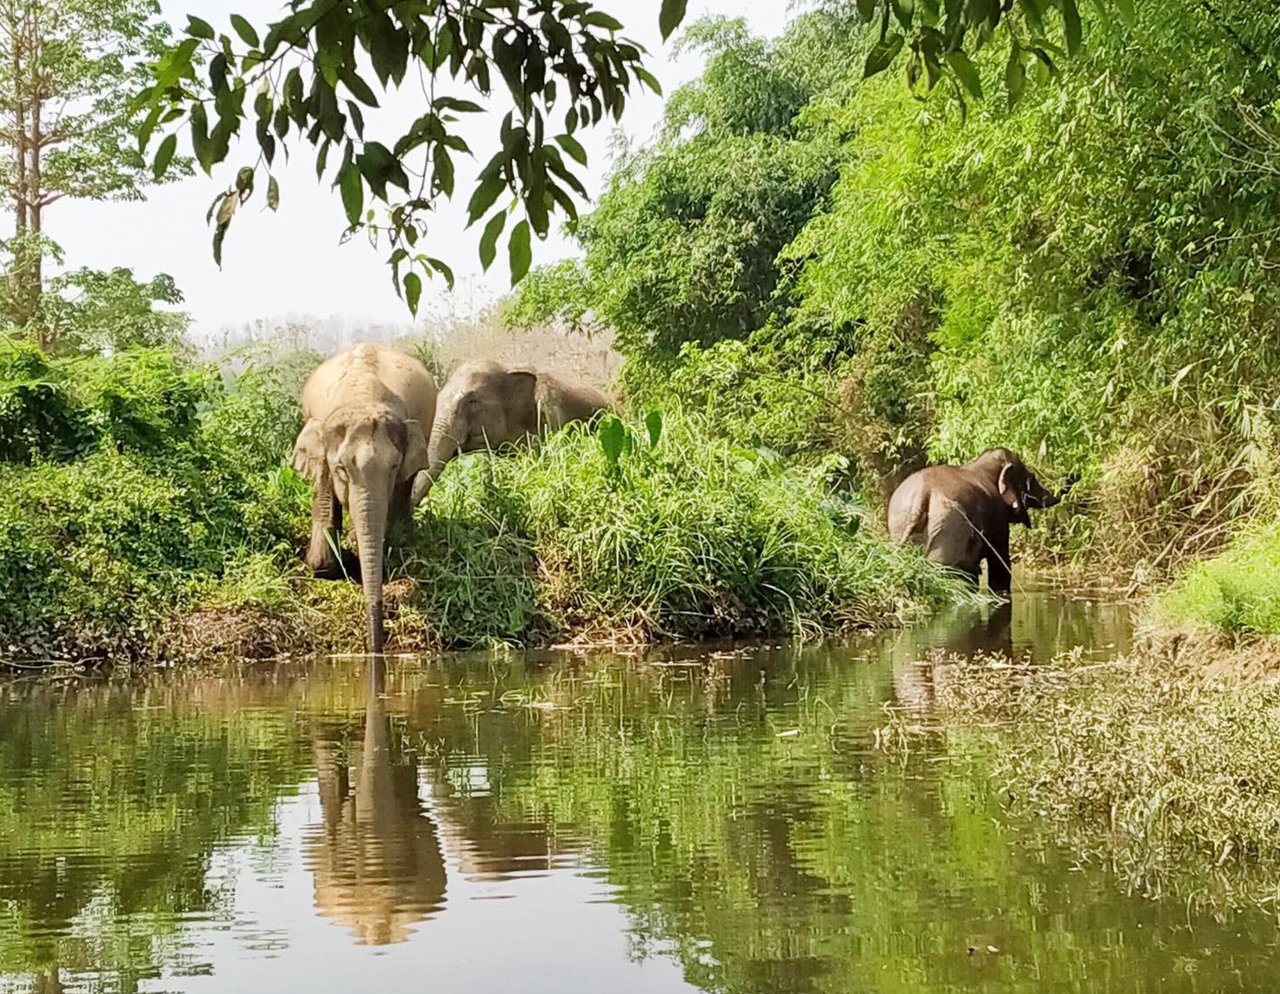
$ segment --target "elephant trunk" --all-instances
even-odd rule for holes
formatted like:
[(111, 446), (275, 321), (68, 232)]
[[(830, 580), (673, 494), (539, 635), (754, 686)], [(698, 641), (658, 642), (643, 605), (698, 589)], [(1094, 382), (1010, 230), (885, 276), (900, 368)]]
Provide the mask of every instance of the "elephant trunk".
[(1045, 509), (1054, 507), (1061, 503), (1068, 495), (1079, 479), (1078, 474), (1072, 474), (1066, 480), (1062, 488), (1055, 494), (1047, 494), (1042, 498), (1040, 506)]
[(387, 506), (386, 494), (380, 500), (366, 491), (357, 500), (351, 510), (356, 534), (367, 614), (369, 651), (374, 654), (382, 654), (385, 643), (383, 608), (383, 577)]
[(432, 427), (428, 448), (428, 465), (426, 473), (431, 485), (437, 480), (445, 465), (458, 455), (460, 445), (456, 426), (450, 418), (437, 417)]

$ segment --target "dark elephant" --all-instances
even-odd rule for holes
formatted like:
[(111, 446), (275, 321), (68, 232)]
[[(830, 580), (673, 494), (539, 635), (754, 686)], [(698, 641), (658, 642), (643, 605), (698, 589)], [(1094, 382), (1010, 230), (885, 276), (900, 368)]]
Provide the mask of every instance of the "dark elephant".
[(994, 593), (1007, 594), (1011, 587), (1010, 526), (1015, 522), (1031, 528), (1030, 511), (1053, 507), (1063, 499), (1074, 480), (1055, 495), (1046, 490), (1017, 454), (1006, 448), (993, 448), (963, 466), (935, 465), (914, 473), (899, 486), (890, 500), (888, 515), (889, 534), (895, 542), (920, 544), (931, 561), (953, 568), (977, 583), (983, 562), (987, 562), (989, 587)]

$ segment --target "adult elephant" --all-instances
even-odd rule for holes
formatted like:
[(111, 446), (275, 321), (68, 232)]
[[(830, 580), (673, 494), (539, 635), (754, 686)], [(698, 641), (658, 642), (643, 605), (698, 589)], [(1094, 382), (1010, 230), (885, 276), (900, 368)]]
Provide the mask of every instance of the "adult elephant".
[(1031, 527), (1030, 510), (1053, 507), (1063, 499), (1074, 481), (1070, 481), (1057, 495), (1047, 491), (1014, 451), (994, 447), (963, 466), (937, 465), (923, 469), (906, 478), (890, 498), (888, 515), (889, 535), (895, 542), (920, 544), (931, 561), (953, 568), (977, 583), (983, 561), (987, 562), (989, 587), (994, 593), (1007, 594), (1011, 587), (1010, 526), (1016, 523)]
[(589, 421), (599, 412), (613, 407), (610, 398), (594, 387), (575, 380), (527, 368), (509, 368), (492, 361), (472, 361), (459, 366), (441, 390), (436, 418), (430, 434), (429, 469), (413, 488), (415, 506), (438, 477), (446, 464), (457, 455), (519, 443), (578, 421)]
[(306, 562), (319, 576), (336, 577), (342, 573), (337, 554), (344, 507), (351, 515), (366, 603), (370, 652), (381, 653), (384, 646), (382, 585), (384, 546), (390, 526), (410, 514), (414, 480), (427, 468), (429, 431), (435, 415), (437, 388), (432, 376), (418, 361), (397, 350), (378, 344), (360, 343), (332, 357), (315, 370), (303, 388), (302, 404), (305, 423), (295, 445), (292, 465), (313, 483), (312, 524)]

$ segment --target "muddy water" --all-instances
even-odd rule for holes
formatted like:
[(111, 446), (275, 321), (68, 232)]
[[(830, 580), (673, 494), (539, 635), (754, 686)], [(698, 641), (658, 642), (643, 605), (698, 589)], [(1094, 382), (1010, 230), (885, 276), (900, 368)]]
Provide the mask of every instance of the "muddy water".
[(921, 737), (907, 753), (877, 747), (892, 708), (928, 709), (929, 671), (916, 663), (931, 647), (1047, 656), (1068, 646), (1103, 656), (1124, 647), (1129, 629), (1123, 608), (1035, 593), (1007, 612), (953, 617), (888, 638), (803, 650), (777, 646), (629, 656), (473, 656), (389, 664), (383, 672), (352, 660), (211, 674), (158, 676), (136, 684), (14, 684), (0, 687), (0, 991), (458, 991), (477, 992), (1236, 991), (1269, 989), (1280, 968), (1274, 922), (1244, 916), (1224, 923), (1189, 917), (1184, 906), (1129, 897), (1106, 871), (1080, 867), (1048, 837), (1006, 827), (980, 742), (956, 729)]

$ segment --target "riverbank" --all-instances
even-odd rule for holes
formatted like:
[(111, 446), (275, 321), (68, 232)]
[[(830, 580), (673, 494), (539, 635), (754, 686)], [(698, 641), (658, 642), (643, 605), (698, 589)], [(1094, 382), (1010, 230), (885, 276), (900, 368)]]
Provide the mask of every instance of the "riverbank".
[(1280, 890), (1280, 640), (1236, 640), (1186, 628), (1148, 630), (1127, 654), (1102, 663), (1070, 652), (1043, 666), (987, 656), (940, 661), (934, 672), (938, 704), (948, 726), (975, 729), (994, 740), (994, 781), (1003, 785), (1010, 815), (1049, 822), (1064, 845), (1084, 863), (1109, 866), (1130, 889), (1152, 896), (1172, 893), (1188, 903), (1227, 911), (1252, 906), (1273, 909)]
[[(387, 598), (389, 652), (407, 652), (508, 643), (538, 646), (568, 642), (625, 643), (769, 635), (816, 637), (854, 629), (897, 626), (934, 608), (977, 596), (915, 555), (863, 532), (854, 505), (825, 492), (820, 470), (790, 471), (758, 452), (701, 437), (697, 421), (675, 417), (652, 429), (630, 426), (623, 453), (613, 460), (598, 436), (580, 427), (550, 438), (538, 453), (465, 457), (452, 464), (414, 523), (399, 536), (389, 556)], [(362, 651), (364, 644), (362, 593), (355, 583), (325, 583), (308, 578), (300, 568), (251, 557), (202, 594), (196, 607), (165, 633), (164, 652), (208, 657)]]
[[(450, 466), (411, 526), (392, 538), (387, 587), (390, 648), (405, 651), (512, 643), (542, 645), (575, 639), (635, 641), (750, 635), (816, 636), (858, 627), (894, 625), (939, 605), (974, 595), (909, 551), (891, 547), (862, 529), (863, 511), (824, 464), (791, 467), (765, 448), (739, 445), (711, 433), (703, 418), (672, 412), (589, 431), (580, 426), (554, 436), (538, 452), (464, 457)], [(89, 360), (50, 360), (18, 342), (0, 354), (0, 392), (7, 422), (0, 425), (0, 489), (0, 654), (10, 661), (152, 661), (212, 655), (249, 656), (358, 651), (364, 646), (362, 597), (357, 584), (316, 582), (305, 573), (298, 554), (309, 527), (310, 487), (283, 464), (296, 432), (296, 383), (274, 366), (256, 367), (227, 384), (166, 352), (141, 353)]]

